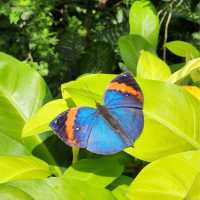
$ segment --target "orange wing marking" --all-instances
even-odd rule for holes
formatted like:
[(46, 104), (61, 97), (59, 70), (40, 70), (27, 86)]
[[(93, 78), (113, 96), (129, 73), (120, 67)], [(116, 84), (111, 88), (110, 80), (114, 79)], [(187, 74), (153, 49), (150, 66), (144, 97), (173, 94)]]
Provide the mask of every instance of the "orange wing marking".
[(132, 95), (136, 97), (141, 101), (143, 100), (143, 98), (140, 92), (136, 90), (130, 86), (127, 85), (123, 83), (113, 82), (114, 83), (110, 83), (108, 87), (108, 90), (115, 90), (123, 93), (127, 93)]
[(70, 109), (67, 115), (67, 119), (65, 123), (65, 132), (68, 140), (69, 140), (68, 142), (74, 145), (76, 144), (76, 139), (74, 133), (74, 124), (76, 116), (78, 109), (79, 108), (73, 108), (71, 109)]

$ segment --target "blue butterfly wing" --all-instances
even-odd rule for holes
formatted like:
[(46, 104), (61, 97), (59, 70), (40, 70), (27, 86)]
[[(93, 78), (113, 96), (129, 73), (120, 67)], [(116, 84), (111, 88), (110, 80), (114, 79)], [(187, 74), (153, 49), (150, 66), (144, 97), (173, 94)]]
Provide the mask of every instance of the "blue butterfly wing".
[(122, 150), (126, 147), (131, 145), (131, 143), (126, 143), (117, 132), (115, 132), (104, 118), (100, 115), (98, 115), (96, 119), (93, 127), (91, 130), (90, 136), (89, 136), (88, 140), (87, 149), (92, 152), (99, 154), (106, 154), (104, 155), (112, 154), (116, 153)]
[(57, 116), (50, 124), (50, 126), (53, 130), (56, 135), (69, 146), (76, 146), (82, 148), (86, 148), (89, 135), (93, 126), (94, 121), (96, 121), (97, 115), (97, 110), (93, 108), (87, 107), (82, 107), (78, 108), (73, 108), (66, 111)]
[[(119, 134), (114, 131), (108, 123), (97, 110), (92, 108), (86, 107), (82, 107), (78, 108), (70, 109), (62, 113), (55, 118), (50, 124), (50, 126), (58, 137), (68, 145), (71, 146), (76, 146), (82, 148), (86, 148), (90, 151), (94, 153), (101, 154), (113, 154), (120, 151), (126, 147), (131, 145), (131, 143), (127, 144), (120, 136)], [(74, 135), (74, 142), (72, 142), (67, 131), (68, 130), (66, 126), (70, 124), (67, 123), (69, 117), (74, 118), (70, 113), (75, 113), (74, 120), (71, 120), (73, 130), (72, 131)]]
[(112, 80), (107, 89), (105, 93), (104, 100), (105, 105), (112, 116), (119, 124), (119, 125), (124, 131), (130, 139), (131, 143), (132, 144), (142, 131), (144, 125), (143, 108), (143, 103), (144, 99), (142, 91), (140, 87), (136, 81), (132, 76), (130, 73), (123, 73)]
[(143, 107), (143, 94), (141, 89), (138, 84), (135, 80), (130, 73), (123, 73), (112, 80), (108, 86), (104, 96), (104, 105), (107, 107), (132, 107), (142, 109)]
[(120, 126), (124, 131), (127, 135), (129, 139), (130, 137), (131, 145), (133, 144), (133, 143), (138, 137), (142, 131), (144, 123), (143, 113), (142, 110), (135, 108), (130, 108), (120, 107), (118, 108), (114, 108), (108, 109), (109, 111), (112, 115), (118, 122)]

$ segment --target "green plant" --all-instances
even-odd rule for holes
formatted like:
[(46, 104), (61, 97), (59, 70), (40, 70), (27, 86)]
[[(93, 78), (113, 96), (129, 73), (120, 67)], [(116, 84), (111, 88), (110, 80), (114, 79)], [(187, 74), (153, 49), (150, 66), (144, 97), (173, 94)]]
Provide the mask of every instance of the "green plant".
[[(52, 100), (47, 86), (38, 73), (29, 66), (5, 54), (0, 53), (0, 120), (1, 124), (0, 129), (1, 144), (0, 153), (0, 183), (0, 196), (4, 198), (26, 200), (32, 199), (37, 200), (47, 199), (58, 200), (73, 199), (87, 199), (123, 200), (140, 199), (145, 200), (168, 199), (181, 200), (188, 199), (192, 200), (200, 198), (198, 189), (200, 182), (199, 176), (200, 146), (200, 113), (199, 88), (189, 85), (198, 85), (199, 78), (200, 60), (198, 50), (190, 44), (180, 41), (165, 44), (173, 53), (184, 58), (185, 62), (179, 65), (179, 69), (172, 72), (173, 67), (157, 56), (156, 47), (159, 27), (155, 25), (156, 31), (152, 33), (150, 38), (143, 34), (143, 29), (137, 28), (137, 34), (131, 34), (121, 37), (118, 44), (123, 61), (127, 66), (121, 63), (122, 69), (129, 70), (134, 74), (142, 89), (145, 97), (144, 106), (144, 130), (133, 146), (116, 155), (108, 156), (98, 156), (81, 149), (77, 161), (72, 164), (72, 153), (70, 148), (60, 143), (57, 138), (53, 136), (49, 126), (50, 121), (61, 112), (73, 106), (95, 106), (95, 101), (101, 102), (106, 86), (115, 74), (84, 74), (74, 81), (61, 84), (61, 98)], [(147, 13), (153, 14), (153, 22), (157, 22), (157, 17), (149, 1), (134, 2), (133, 9), (141, 3), (146, 5)], [(105, 59), (108, 66), (104, 66), (106, 70), (112, 67), (112, 60)], [(87, 57), (91, 49), (89, 48), (84, 58), (90, 63), (95, 57), (89, 61)], [(95, 67), (99, 69), (101, 59)], [(134, 15), (131, 23), (135, 23)], [(94, 48), (92, 52), (96, 54)], [(187, 49), (183, 48), (186, 44)]]
[(165, 200), (170, 199), (176, 200), (181, 199), (181, 200), (186, 199), (199, 199), (200, 195), (198, 187), (200, 183), (199, 178), (199, 161), (200, 163), (199, 155), (200, 157), (199, 151), (190, 151), (181, 153), (166, 157), (159, 160), (150, 164), (143, 169), (139, 175), (131, 185), (129, 189), (128, 194), (129, 199), (161, 199)]
[[(200, 146), (197, 135), (200, 135), (199, 124), (199, 114), (200, 112), (199, 107), (200, 101), (188, 93), (182, 88), (166, 82), (166, 79), (162, 81), (139, 79), (138, 80), (144, 92), (145, 100), (144, 112), (145, 116), (145, 127), (141, 136), (134, 145), (134, 148), (129, 148), (124, 150), (129, 154), (146, 161), (153, 161), (175, 153), (193, 150), (199, 150)], [(81, 77), (77, 80), (62, 85), (62, 90), (63, 98), (67, 100), (72, 99), (77, 106), (85, 105), (94, 106), (94, 99), (98, 101), (102, 100), (104, 90), (107, 84), (113, 77), (113, 75), (95, 74), (93, 75), (88, 75)], [(24, 136), (28, 136), (37, 134), (46, 131), (50, 120), (54, 118), (56, 114), (55, 105), (59, 105), (62, 100), (58, 100), (48, 104), (37, 113), (25, 126), (23, 133)], [(87, 176), (92, 178), (93, 177), (84, 173), (85, 171), (89, 171), (81, 167), (81, 161), (73, 165), (76, 170), (69, 168), (65, 174), (70, 174), (75, 180), (87, 180)], [(139, 186), (135, 186), (136, 189), (129, 188), (127, 184), (125, 184), (124, 189), (119, 191), (119, 196), (123, 196), (123, 194), (130, 190), (128, 193), (128, 198), (139, 198), (136, 193)], [(41, 130), (36, 121), (42, 121), (44, 115), (46, 116), (49, 114), (49, 110), (55, 110), (55, 115), (51, 115)], [(84, 160), (84, 164), (85, 168), (90, 166), (92, 170), (98, 170), (95, 163), (97, 161), (93, 160)], [(150, 54), (149, 56), (155, 63), (155, 56)], [(105, 162), (101, 168), (101, 170), (105, 169)], [(97, 182), (96, 185), (102, 182), (96, 178)], [(155, 181), (159, 183), (159, 179), (155, 177)], [(160, 70), (156, 70), (157, 74), (160, 75)], [(124, 163), (124, 169), (128, 168), (127, 167), (126, 163)], [(135, 185), (137, 182), (137, 178), (132, 184)], [(188, 115), (192, 116), (188, 122)], [(96, 177), (99, 172), (94, 172)], [(196, 151), (197, 157), (200, 151)], [(100, 176), (103, 182), (106, 180)], [(123, 183), (117, 186), (122, 187)], [(103, 83), (101, 85), (97, 84), (99, 82)], [(114, 164), (114, 159), (110, 161)], [(159, 60), (156, 64), (160, 64)], [(65, 104), (63, 108), (67, 108)], [(89, 177), (89, 185), (91, 179)], [(147, 196), (148, 200), (151, 196)], [(148, 70), (144, 72), (148, 73)], [(95, 162), (92, 165), (91, 162)], [(122, 173), (126, 173), (126, 169), (125, 171)], [(113, 194), (116, 189), (115, 187)], [(150, 73), (152, 69), (149, 72)]]

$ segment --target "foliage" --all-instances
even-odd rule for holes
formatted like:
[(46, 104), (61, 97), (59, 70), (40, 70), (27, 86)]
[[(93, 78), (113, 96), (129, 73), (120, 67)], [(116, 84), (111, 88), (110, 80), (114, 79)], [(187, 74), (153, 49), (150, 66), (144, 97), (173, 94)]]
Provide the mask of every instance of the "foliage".
[[(173, 41), (165, 43), (165, 47), (177, 56), (185, 58), (179, 62), (173, 62), (178, 68), (171, 64), (173, 59), (166, 62), (159, 56), (158, 35), (160, 28), (157, 15), (152, 3), (148, 1), (124, 1), (121, 6), (113, 10), (114, 3), (99, 1), (78, 1), (68, 4), (61, 1), (35, 1), (27, 0), (19, 1), (9, 0), (0, 8), (0, 12), (9, 17), (11, 22), (17, 27), (23, 25), (21, 34), (28, 36), (24, 46), (20, 48), (22, 59), (25, 54), (28, 46), (30, 55), (28, 64), (20, 61), (4, 53), (0, 53), (0, 146), (0, 183), (0, 197), (4, 199), (37, 200), (50, 199), (54, 200), (77, 199), (121, 200), (142, 199), (180, 199), (199, 199), (199, 193), (200, 129), (199, 72), (200, 68), (199, 59), (199, 51), (194, 45), (181, 41)], [(95, 72), (104, 72), (108, 73), (121, 70), (114, 68), (118, 61), (122, 70), (133, 72), (144, 93), (144, 127), (143, 131), (132, 147), (112, 156), (103, 156), (92, 154), (81, 148), (77, 161), (72, 164), (72, 150), (57, 139), (52, 133), (48, 125), (51, 120), (61, 112), (71, 107), (78, 106), (95, 106), (95, 101), (102, 102), (106, 86), (115, 75)], [(124, 35), (114, 44), (104, 38), (98, 39), (97, 31), (101, 34), (106, 30), (106, 24), (111, 19), (105, 15), (112, 11), (117, 20), (111, 20), (113, 25), (125, 25), (121, 10), (126, 9), (132, 4), (131, 12), (138, 12), (143, 16), (145, 11), (150, 17), (148, 22), (142, 18), (136, 22), (135, 13), (130, 13), (131, 32)], [(34, 64), (37, 69), (39, 62), (58, 64), (62, 64), (47, 76), (47, 80), (52, 81), (55, 77), (60, 79), (56, 84), (61, 83), (61, 98), (53, 100), (45, 82), (33, 67)], [(146, 26), (142, 24), (155, 24), (154, 31), (149, 35), (144, 33)], [(93, 74), (85, 74), (72, 81), (67, 81), (65, 76), (68, 71), (71, 78), (87, 72)], [(176, 0), (168, 3), (173, 9), (178, 8)], [(42, 34), (35, 36), (42, 41), (36, 41), (29, 34), (40, 33)], [(43, 17), (35, 14), (45, 7)], [(41, 32), (46, 26), (48, 34), (44, 37)], [(66, 41), (66, 48), (61, 52), (62, 41)], [(65, 25), (62, 31), (57, 28), (61, 25)], [(45, 24), (49, 19), (53, 24)], [(48, 53), (43, 49), (48, 46)], [(52, 63), (48, 60), (51, 56), (53, 60)], [(24, 11), (32, 11), (31, 15)], [(65, 50), (69, 51), (66, 58)], [(111, 10), (106, 6), (111, 4)], [(29, 44), (34, 44), (31, 50)], [(143, 2), (148, 7), (143, 7)], [(122, 60), (118, 57), (121, 53)], [(62, 67), (67, 63), (67, 68)], [(52, 38), (55, 43), (51, 43)], [(55, 82), (50, 83), (55, 86)]]
[(0, 183), (4, 183), (10, 181), (16, 180), (35, 179), (40, 179), (45, 178), (51, 174), (48, 164), (43, 161), (33, 157), (29, 156), (1, 156), (0, 158), (1, 166)]
[[(200, 183), (199, 180), (200, 168), (199, 170), (200, 156), (199, 151), (190, 151), (186, 152), (177, 154), (167, 157), (161, 159), (156, 162), (151, 163), (142, 170), (139, 175), (131, 185), (128, 194), (129, 199), (156, 199), (154, 200), (161, 199), (165, 200), (169, 199), (178, 200), (178, 199), (182, 200), (187, 199), (198, 199), (200, 196), (199, 190), (198, 188)], [(155, 172), (159, 170), (159, 174)]]
[(166, 47), (173, 53), (178, 56), (184, 57), (186, 60), (187, 61), (188, 61), (194, 58), (199, 57), (200, 53), (194, 46), (189, 43), (182, 41), (171, 41), (173, 42), (169, 42), (165, 44), (165, 48)]
[(143, 1), (135, 1), (131, 8), (129, 15), (130, 33), (133, 34), (137, 34), (142, 36), (155, 48), (157, 47), (159, 31), (159, 19), (156, 12), (154, 7), (152, 3), (151, 5), (151, 2), (146, 0), (141, 0)]
[[(2, 22), (0, 28), (2, 34), (0, 34), (0, 50), (15, 56), (21, 60), (25, 60), (34, 68), (39, 71), (41, 75), (45, 76), (49, 82), (54, 94), (59, 93), (55, 89), (63, 82), (71, 79), (83, 73), (90, 72), (91, 68), (94, 72), (112, 72), (116, 69), (115, 65), (117, 60), (114, 50), (116, 46), (116, 42), (121, 34), (128, 31), (128, 10), (130, 3), (123, 3), (118, 6), (116, 2), (106, 4), (96, 1), (84, 1), (80, 0), (76, 1), (70, 0), (66, 1), (48, 0), (43, 1), (35, 0), (9, 0), (0, 2), (0, 18)], [(94, 69), (91, 67), (95, 64), (94, 60), (98, 60), (99, 65)], [(91, 51), (93, 55), (92, 59), (88, 58)], [(105, 67), (111, 64), (112, 68)], [(96, 53), (94, 51), (102, 52), (102, 54)], [(106, 57), (114, 59), (102, 59)]]
[(147, 51), (143, 51), (145, 50), (141, 51), (139, 59), (137, 65), (137, 76), (140, 78), (156, 80), (167, 80), (170, 76), (171, 74), (169, 66), (163, 61), (156, 56)]
[(132, 34), (131, 35), (127, 35), (120, 37), (118, 42), (120, 51), (120, 53), (127, 69), (131, 71), (135, 74), (136, 74), (136, 68), (140, 52), (140, 51), (145, 50), (155, 53), (155, 50), (147, 40), (141, 36)]
[[(129, 10), (131, 7), (130, 18), (130, 33), (137, 34), (144, 36), (146, 40), (150, 42), (155, 49), (158, 44), (158, 55), (162, 54), (164, 43), (168, 40), (183, 40), (191, 42), (198, 47), (200, 46), (198, 29), (199, 21), (199, 6), (198, 1), (184, 1), (180, 0), (160, 1), (151, 1), (144, 0), (140, 1), (130, 0), (117, 0), (113, 1), (101, 0), (86, 1), (80, 0), (76, 1), (72, 0), (62, 1), (64, 0), (46, 0), (42, 1), (36, 0), (5, 0), (0, 3), (0, 18), (1, 22), (0, 29), (0, 50), (3, 51), (29, 63), (35, 69), (47, 80), (49, 86), (52, 90), (53, 95), (59, 95), (58, 87), (62, 83), (68, 81), (77, 77), (83, 73), (94, 72), (102, 72), (106, 73), (119, 72), (119, 67), (123, 69), (117, 46), (117, 42), (119, 37), (129, 32)], [(169, 53), (168, 62), (171, 64), (174, 60), (179, 61), (180, 60)], [(160, 22), (161, 26), (159, 26), (159, 20), (156, 14), (156, 8), (159, 14)], [(166, 39), (164, 35), (167, 29), (169, 32)], [(158, 42), (158, 35), (160, 29), (160, 39)], [(169, 27), (165, 26), (169, 20)], [(106, 67), (111, 64), (113, 67)], [(171, 18), (168, 20), (171, 12)], [(99, 65), (96, 66), (96, 60)], [(184, 24), (180, 28), (180, 24)], [(182, 31), (177, 32), (177, 29)]]

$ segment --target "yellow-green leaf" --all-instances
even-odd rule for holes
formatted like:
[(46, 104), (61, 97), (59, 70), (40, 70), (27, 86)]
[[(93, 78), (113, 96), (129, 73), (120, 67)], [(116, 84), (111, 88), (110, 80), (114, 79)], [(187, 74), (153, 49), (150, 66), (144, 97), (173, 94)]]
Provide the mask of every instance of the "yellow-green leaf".
[(41, 179), (46, 177), (50, 175), (50, 170), (48, 164), (43, 161), (32, 156), (0, 156), (0, 183), (9, 182), (7, 181), (16, 180), (35, 179)]
[(164, 81), (168, 79), (171, 74), (169, 66), (163, 61), (159, 58), (151, 53), (147, 51), (141, 51), (141, 52), (137, 66), (137, 77), (146, 79), (159, 80)]
[(168, 42), (165, 44), (165, 48), (166, 46), (170, 51), (176, 55), (181, 57), (185, 57), (187, 61), (200, 56), (200, 52), (198, 51), (196, 47), (195, 47), (191, 44), (187, 42), (183, 41), (179, 41), (177, 40), (175, 41)]
[(130, 200), (191, 200), (198, 200), (200, 196), (200, 192), (199, 188), (200, 184), (200, 180), (199, 176), (200, 172), (200, 151), (188, 151), (190, 152), (185, 152), (166, 157), (151, 163), (144, 168), (135, 179), (132, 183), (129, 189), (128, 196)]
[(50, 122), (59, 114), (64, 111), (68, 108), (67, 105), (66, 101), (63, 99), (58, 99), (49, 102), (39, 109), (37, 113), (32, 116), (25, 125), (23, 129), (22, 136), (25, 137), (38, 134), (46, 131), (50, 130), (49, 125)]
[(130, 33), (139, 35), (143, 37), (150, 42), (151, 45), (156, 49), (157, 44), (158, 40), (159, 30), (159, 19), (156, 13), (156, 11), (153, 5), (150, 1), (146, 0), (138, 0), (133, 2), (129, 15)]
[(192, 60), (188, 62), (187, 62), (185, 66), (174, 73), (169, 77), (168, 82), (175, 83), (181, 83), (184, 79), (190, 75), (195, 72), (195, 71), (200, 69), (200, 58), (197, 58)]
[(198, 99), (200, 100), (200, 88), (196, 86), (184, 86), (185, 89)]

